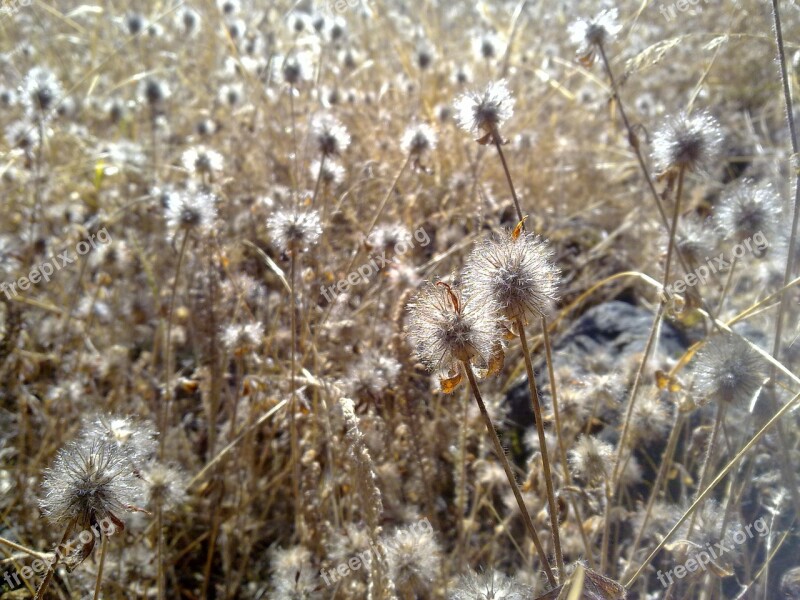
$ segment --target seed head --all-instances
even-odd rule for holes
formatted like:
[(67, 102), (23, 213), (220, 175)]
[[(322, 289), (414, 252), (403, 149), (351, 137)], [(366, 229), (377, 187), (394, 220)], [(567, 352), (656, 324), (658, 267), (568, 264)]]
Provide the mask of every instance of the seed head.
[(694, 387), (697, 393), (694, 401), (700, 406), (712, 401), (721, 402), (730, 405), (748, 405), (764, 382), (763, 362), (758, 353), (739, 337), (731, 333), (715, 334), (696, 355)]
[(672, 170), (683, 169), (700, 173), (706, 173), (713, 167), (720, 154), (724, 139), (722, 131), (716, 119), (704, 110), (691, 116), (681, 113), (667, 120), (653, 136), (653, 157), (656, 169), (663, 173)]
[(457, 114), (457, 120), (460, 127), (468, 133), (482, 137), (486, 135), (499, 136), (499, 129), (513, 114), (514, 100), (509, 91), (505, 80), (499, 80), (488, 84), (483, 92), (468, 92), (460, 96), (456, 101), (454, 106)]
[(140, 102), (148, 105), (153, 108), (160, 107), (171, 95), (171, 91), (168, 85), (164, 82), (151, 77), (147, 77), (140, 82), (138, 92), (138, 97)]
[(267, 226), (270, 236), (278, 248), (283, 252), (304, 250), (316, 244), (322, 233), (318, 211), (312, 210), (302, 212), (284, 211), (275, 212), (267, 221)]
[(171, 510), (185, 503), (187, 499), (186, 488), (187, 483), (181, 471), (176, 468), (156, 462), (148, 467), (142, 475), (146, 486), (147, 505), (153, 509), (159, 506), (164, 509)]
[(618, 21), (618, 10), (614, 8), (601, 10), (593, 19), (579, 19), (571, 24), (568, 30), (571, 42), (578, 48), (577, 52), (581, 61), (589, 65), (593, 63), (597, 49), (612, 40), (621, 30), (621, 26)]
[(458, 369), (462, 361), (487, 363), (500, 339), (496, 317), (498, 309), (493, 301), (474, 302), (464, 297), (460, 291), (444, 284), (433, 284), (427, 281), (408, 305), (410, 314), (407, 329), (408, 338), (418, 357), (429, 369), (448, 372)]
[[(676, 236), (676, 247), (689, 266), (694, 269), (711, 255), (717, 241), (712, 225), (694, 215), (689, 215), (681, 221), (680, 228)], [(666, 252), (667, 241), (665, 240), (664, 247)]]
[(325, 156), (330, 156), (342, 153), (349, 146), (351, 139), (344, 125), (337, 119), (331, 115), (325, 114), (316, 117), (312, 124), (312, 133), (319, 152)]
[(101, 416), (86, 423), (83, 430), (85, 437), (102, 442), (106, 441), (116, 444), (118, 448), (128, 456), (134, 468), (138, 469), (153, 457), (157, 448), (157, 433), (154, 427), (146, 422), (138, 422), (131, 418), (118, 416)]
[(203, 192), (195, 193), (190, 193), (186, 191), (171, 191), (166, 193), (166, 217), (168, 226), (173, 234), (180, 230), (195, 230), (206, 234), (211, 228), (216, 217), (216, 197), (212, 194)]
[(428, 597), (438, 574), (441, 557), (441, 550), (433, 534), (432, 527), (421, 530), (399, 529), (394, 533), (381, 537), (381, 545), (385, 551), (389, 577), (398, 589), (408, 592), (414, 591)]
[(726, 194), (719, 206), (716, 217), (719, 228), (726, 236), (730, 236), (737, 242), (742, 242), (760, 234), (769, 239), (775, 239), (781, 230), (781, 207), (780, 198), (773, 186), (768, 183), (757, 185), (751, 180), (743, 180), (740, 184)]
[[(339, 185), (343, 182), (347, 172), (341, 163), (332, 158), (327, 158), (324, 163), (317, 159), (311, 162), (310, 169), (311, 177), (315, 180), (320, 177), (323, 184), (335, 187)], [(320, 175), (320, 169), (322, 169), (322, 173)]]
[(461, 577), (458, 583), (449, 596), (450, 600), (526, 600), (533, 597), (533, 590), (529, 587), (518, 582), (513, 578), (493, 569), (479, 574), (471, 570)]
[(476, 246), (467, 260), (464, 271), (465, 292), (479, 304), (487, 300), (494, 302), (503, 316), (510, 320), (546, 315), (557, 295), (556, 286), (559, 275), (558, 269), (551, 263), (552, 252), (541, 238), (531, 233), (504, 232), (500, 237), (487, 240)]
[(20, 90), (20, 98), (25, 109), (26, 115), (31, 119), (41, 118), (43, 114), (54, 108), (63, 96), (63, 89), (60, 82), (53, 72), (43, 67), (34, 67), (27, 74), (22, 83)]
[(198, 146), (187, 149), (182, 155), (181, 161), (185, 169), (190, 173), (207, 174), (212, 175), (221, 171), (223, 167), (223, 159), (222, 155), (214, 150), (202, 146)]
[(141, 491), (127, 453), (115, 442), (90, 436), (84, 439), (67, 443), (58, 453), (52, 467), (46, 471), (43, 484), (44, 498), (39, 502), (44, 513), (53, 523), (62, 526), (74, 521), (77, 526), (87, 528), (107, 517), (118, 520), (118, 514), (131, 508), (137, 501)]
[(276, 59), (276, 63), (280, 66), (280, 73), (284, 82), (292, 86), (296, 86), (302, 82), (311, 80), (314, 74), (314, 70), (312, 57), (309, 52), (296, 52), (282, 59), (280, 57)]
[(262, 344), (264, 328), (262, 323), (256, 322), (257, 323), (235, 324), (229, 326), (224, 329), (222, 336), (223, 343), (228, 351), (238, 355), (240, 355), (256, 349)]
[(423, 123), (417, 123), (408, 127), (403, 134), (401, 141), (401, 148), (405, 154), (421, 155), (436, 148), (437, 140), (436, 132), (430, 125)]
[(575, 475), (582, 478), (591, 485), (598, 485), (604, 482), (609, 475), (609, 467), (611, 466), (614, 453), (612, 446), (594, 436), (581, 435), (574, 449), (569, 452), (569, 463)]

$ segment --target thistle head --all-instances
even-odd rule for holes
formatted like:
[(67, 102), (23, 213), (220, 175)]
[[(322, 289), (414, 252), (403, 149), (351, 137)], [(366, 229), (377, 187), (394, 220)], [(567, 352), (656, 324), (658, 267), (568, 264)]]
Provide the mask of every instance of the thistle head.
[(322, 234), (322, 230), (318, 211), (312, 210), (298, 212), (283, 210), (275, 213), (268, 219), (267, 226), (270, 236), (278, 248), (283, 252), (304, 250), (316, 244)]
[(737, 243), (762, 235), (768, 238), (775, 238), (781, 230), (781, 207), (780, 198), (773, 186), (768, 183), (760, 185), (755, 184), (752, 180), (744, 180), (725, 194), (719, 206), (716, 216), (719, 229), (727, 236), (731, 236)]
[(349, 145), (351, 140), (350, 136), (345, 127), (340, 121), (331, 115), (325, 114), (314, 119), (312, 123), (312, 134), (319, 152), (324, 156), (332, 156), (340, 154), (346, 150)]
[(489, 83), (482, 92), (468, 92), (460, 96), (455, 103), (458, 124), (464, 131), (482, 138), (486, 136), (499, 138), (499, 128), (512, 116), (515, 101), (508, 89), (505, 79)]
[(186, 191), (170, 191), (165, 193), (166, 211), (166, 218), (168, 226), (173, 234), (181, 230), (195, 230), (206, 234), (211, 228), (216, 217), (216, 197), (212, 194), (203, 192), (193, 193)]
[(501, 339), (496, 319), (496, 304), (490, 300), (485, 302), (475, 302), (465, 297), (460, 290), (442, 282), (435, 284), (426, 282), (407, 306), (410, 314), (407, 329), (408, 338), (418, 357), (429, 369), (444, 372), (458, 371), (461, 362), (487, 363)]
[(474, 600), (478, 599), (509, 600), (525, 600), (533, 596), (531, 588), (500, 572), (492, 569), (480, 573), (470, 570), (460, 578), (450, 596), (450, 600)]
[(614, 8), (601, 10), (595, 17), (588, 19), (578, 19), (570, 25), (568, 31), (572, 44), (577, 46), (577, 53), (581, 62), (589, 66), (594, 62), (596, 51), (601, 48), (614, 38), (621, 31), (621, 26), (618, 21), (618, 10)]
[(512, 321), (519, 319), (523, 320), (531, 316), (540, 317), (547, 314), (557, 295), (556, 287), (560, 271), (551, 263), (552, 253), (544, 240), (534, 234), (522, 231), (518, 228), (512, 232), (505, 232), (499, 237), (484, 241), (473, 250), (466, 262), (464, 278), (466, 293), (480, 304), (487, 300), (498, 305), (500, 314)]
[(721, 402), (727, 405), (748, 405), (761, 387), (765, 378), (762, 360), (758, 353), (739, 337), (731, 333), (713, 335), (697, 354), (694, 367), (694, 388), (697, 393), (695, 401), (700, 406), (712, 401)]
[(664, 173), (674, 170), (683, 170), (701, 173), (708, 173), (720, 155), (724, 137), (718, 122), (710, 113), (703, 111), (689, 116), (683, 112), (667, 120), (655, 133), (653, 139), (653, 157), (657, 171)]
[(436, 131), (430, 126), (424, 123), (416, 123), (408, 127), (403, 134), (400, 146), (404, 153), (419, 156), (436, 148), (437, 140)]
[(609, 468), (612, 463), (614, 454), (613, 447), (606, 442), (594, 436), (582, 435), (575, 446), (569, 453), (569, 463), (575, 475), (581, 478), (591, 485), (598, 485), (606, 481), (610, 474)]

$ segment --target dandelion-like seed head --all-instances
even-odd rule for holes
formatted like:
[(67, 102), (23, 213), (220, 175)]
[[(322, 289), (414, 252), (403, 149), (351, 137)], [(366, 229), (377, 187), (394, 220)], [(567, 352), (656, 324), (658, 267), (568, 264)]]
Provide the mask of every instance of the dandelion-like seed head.
[(336, 118), (329, 114), (325, 114), (316, 117), (312, 123), (312, 134), (316, 143), (319, 152), (325, 156), (332, 156), (342, 153), (349, 146), (351, 139), (346, 127)]
[(154, 456), (157, 448), (157, 433), (154, 427), (146, 422), (140, 422), (128, 417), (113, 416), (102, 416), (86, 423), (83, 430), (86, 438), (103, 442), (107, 441), (116, 444), (120, 450), (124, 452), (137, 468)]
[(606, 480), (609, 474), (608, 469), (612, 462), (614, 452), (612, 446), (594, 436), (582, 435), (574, 447), (569, 453), (569, 463), (575, 475), (582, 478), (591, 485), (598, 485)]
[(187, 498), (186, 490), (187, 482), (181, 471), (173, 467), (156, 462), (147, 468), (143, 474), (143, 478), (146, 488), (147, 504), (154, 509), (158, 507), (169, 510), (173, 509), (186, 502)]
[(167, 224), (173, 233), (179, 230), (196, 230), (206, 234), (211, 228), (217, 215), (216, 208), (216, 197), (212, 194), (204, 192), (192, 193), (185, 191), (171, 191), (166, 193), (166, 214)]
[(36, 66), (31, 69), (24, 78), (20, 88), (20, 98), (25, 109), (26, 114), (30, 119), (40, 118), (42, 114), (52, 109), (63, 96), (63, 89), (60, 82), (53, 72), (46, 68)]
[(59, 451), (51, 468), (45, 471), (43, 486), (44, 494), (40, 504), (45, 516), (55, 524), (62, 525), (73, 522), (79, 527), (87, 528), (107, 517), (118, 520), (118, 514), (129, 509), (139, 500), (141, 490), (127, 454), (115, 441), (98, 439), (91, 436), (84, 440), (69, 442)]
[(720, 230), (737, 241), (743, 241), (754, 237), (760, 234), (769, 238), (776, 237), (781, 228), (781, 204), (779, 195), (773, 186), (768, 183), (759, 185), (750, 180), (744, 180), (724, 196), (718, 208), (716, 216)]
[(437, 140), (437, 135), (435, 130), (429, 125), (425, 123), (417, 123), (409, 126), (405, 131), (401, 139), (401, 148), (404, 153), (416, 155), (420, 155), (426, 152), (432, 151), (436, 148)]
[(595, 51), (609, 42), (620, 32), (621, 26), (618, 21), (618, 11), (615, 7), (600, 11), (595, 17), (588, 19), (579, 19), (570, 25), (568, 31), (572, 45), (576, 45), (578, 54), (582, 61), (591, 64), (594, 59)]
[(464, 272), (465, 290), (479, 304), (487, 300), (495, 303), (499, 308), (500, 313), (509, 320), (522, 319), (533, 316), (540, 317), (546, 315), (557, 296), (558, 269), (551, 263), (552, 253), (544, 240), (534, 234), (526, 232), (506, 232), (501, 237), (484, 241), (473, 250), (466, 263)]
[[(716, 237), (711, 226), (703, 220), (693, 215), (683, 219), (675, 239), (676, 247), (689, 266), (695, 268), (711, 254), (716, 245)], [(667, 241), (665, 240), (664, 246), (666, 250)]]
[(242, 354), (256, 349), (261, 345), (263, 338), (263, 323), (257, 321), (256, 323), (238, 324), (234, 324), (227, 327), (223, 330), (222, 337), (223, 343), (228, 351), (237, 354)]
[(500, 340), (500, 334), (496, 318), (497, 314), (497, 305), (490, 299), (484, 302), (474, 302), (464, 297), (460, 290), (441, 284), (426, 282), (408, 305), (410, 315), (407, 327), (408, 338), (418, 357), (429, 369), (448, 372), (458, 368), (461, 362), (472, 361), (483, 364), (488, 361)]
[(664, 172), (674, 169), (706, 173), (713, 167), (721, 152), (724, 139), (722, 131), (716, 119), (709, 112), (703, 111), (689, 116), (683, 113), (668, 119), (653, 136), (653, 158), (657, 170)]
[(208, 174), (212, 174), (220, 172), (223, 167), (223, 158), (221, 154), (204, 146), (197, 146), (185, 150), (181, 158), (182, 163), (184, 167), (189, 173)]
[(470, 570), (461, 577), (449, 596), (450, 600), (527, 600), (533, 596), (533, 591), (530, 587), (518, 582), (513, 578), (492, 568), (480, 574)]
[(282, 59), (279, 58), (280, 72), (284, 82), (292, 86), (296, 86), (302, 82), (311, 80), (314, 72), (312, 55), (308, 52), (296, 52)]
[(515, 101), (508, 88), (505, 80), (498, 80), (488, 84), (483, 92), (468, 92), (460, 96), (455, 103), (456, 116), (459, 126), (468, 133), (475, 135), (499, 135), (499, 128), (512, 116)]
[(317, 243), (322, 233), (319, 212), (314, 210), (298, 212), (284, 210), (276, 212), (267, 220), (267, 226), (270, 236), (278, 248), (283, 252), (305, 250)]
[(386, 535), (381, 538), (381, 545), (385, 550), (389, 577), (400, 590), (413, 590), (427, 596), (438, 574), (441, 557), (441, 550), (434, 536), (432, 528), (419, 531), (399, 529), (393, 534)]
[(498, 59), (505, 51), (505, 44), (499, 35), (493, 31), (479, 31), (472, 34), (472, 51), (476, 60), (488, 61)]
[(334, 187), (342, 184), (346, 175), (346, 171), (343, 165), (339, 162), (332, 158), (328, 158), (324, 162), (318, 159), (312, 161), (310, 168), (310, 172), (313, 179), (320, 177), (323, 184)]
[(694, 367), (694, 387), (697, 393), (694, 401), (700, 405), (713, 401), (721, 402), (730, 405), (747, 405), (759, 390), (764, 380), (763, 361), (756, 351), (740, 338), (731, 333), (713, 335), (697, 354)]

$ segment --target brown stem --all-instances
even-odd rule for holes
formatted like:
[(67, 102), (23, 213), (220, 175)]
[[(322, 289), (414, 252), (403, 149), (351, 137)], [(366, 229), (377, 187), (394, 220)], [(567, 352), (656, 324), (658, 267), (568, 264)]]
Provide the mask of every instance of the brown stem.
[(555, 552), (560, 582), (565, 581), (566, 575), (561, 547), (558, 523), (559, 511), (555, 499), (550, 464), (546, 442), (540, 400), (537, 389), (524, 326), (521, 319), (517, 317), (516, 322), (522, 347), (528, 382), (530, 396), (534, 413), (543, 467), (550, 517)]
[(494, 143), (500, 157), (503, 168), (512, 196), (518, 218), (518, 222), (523, 222), (523, 217), (519, 201), (511, 176), (504, 153), (502, 149), (500, 134), (496, 132), (492, 134)]
[(464, 361), (463, 363), (471, 388), (486, 426), (496, 454), (504, 470), (514, 495), (527, 530), (533, 542), (550, 585), (557, 586), (556, 580), (543, 547), (532, 522), (513, 473), (498, 436), (481, 396), (473, 370), (468, 362)]

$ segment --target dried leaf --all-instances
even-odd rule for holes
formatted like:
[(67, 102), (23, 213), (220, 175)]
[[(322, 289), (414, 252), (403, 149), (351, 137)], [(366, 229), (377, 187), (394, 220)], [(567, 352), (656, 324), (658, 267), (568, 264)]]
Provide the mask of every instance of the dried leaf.
[(569, 579), (563, 584), (536, 598), (536, 600), (623, 600), (627, 597), (625, 588), (617, 582), (607, 578), (585, 567), (579, 566)]
[(524, 216), (520, 222), (518, 223), (513, 231), (511, 236), (513, 240), (518, 239), (521, 234), (524, 230), (524, 223), (528, 216)]
[(667, 390), (673, 393), (681, 391), (682, 388), (679, 382), (668, 374), (660, 370), (657, 370), (655, 376), (657, 386), (659, 390)]
[(449, 394), (455, 391), (455, 390), (461, 382), (463, 378), (462, 374), (459, 371), (455, 376), (446, 378), (440, 377), (440, 384), (442, 392), (446, 394)]
[(497, 374), (502, 370), (504, 363), (504, 352), (502, 346), (498, 345), (495, 349), (492, 355), (489, 360), (488, 367), (487, 376), (491, 376)]

